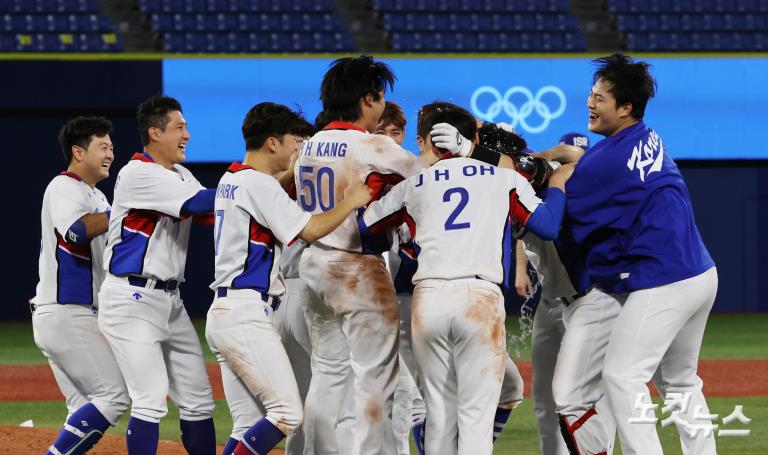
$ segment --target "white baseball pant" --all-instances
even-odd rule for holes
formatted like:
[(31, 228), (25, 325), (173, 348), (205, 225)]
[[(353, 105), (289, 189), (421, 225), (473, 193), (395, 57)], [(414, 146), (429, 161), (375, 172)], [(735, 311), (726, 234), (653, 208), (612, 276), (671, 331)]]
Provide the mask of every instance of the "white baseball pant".
[(663, 454), (654, 423), (630, 423), (630, 419), (647, 420), (649, 412), (643, 410), (642, 403), (650, 403), (650, 396), (646, 384), (654, 375), (660, 391), (668, 400), (671, 392), (687, 397), (687, 406), (679, 410), (678, 418), (675, 420), (684, 454), (708, 455), (717, 453), (711, 421), (705, 417), (709, 412), (702, 390), (702, 381), (697, 374), (698, 357), (707, 319), (716, 295), (718, 282), (717, 271), (714, 267), (700, 275), (659, 287), (636, 291), (629, 294), (614, 327), (606, 353), (603, 375), (611, 408), (616, 419), (623, 453), (627, 455), (654, 455)]
[(499, 287), (491, 282), (474, 279), (455, 280), (423, 280), (416, 287), (413, 300), (412, 327), (413, 350), (419, 376), (422, 384), (427, 411), (427, 422), (425, 448), (427, 454), (491, 454), (495, 412), (499, 401), (507, 354), (506, 349), (505, 313), (503, 296)]
[(408, 455), (410, 451), (410, 434), (412, 426), (423, 421), (426, 416), (426, 408), (417, 385), (417, 378), (412, 348), (411, 333), (411, 316), (412, 294), (397, 294), (400, 309), (399, 366), (400, 370), (394, 397), (393, 410), (393, 429), (395, 434), (397, 453), (401, 455)]
[(614, 324), (621, 309), (620, 301), (615, 297), (597, 288), (593, 287), (586, 295), (575, 300), (563, 309), (562, 317), (565, 328), (558, 355), (553, 378), (553, 393), (556, 409), (560, 417), (560, 428), (567, 445), (573, 446), (570, 452), (585, 455), (599, 454), (610, 451), (615, 437), (615, 423), (609, 413), (597, 411), (596, 405), (605, 395), (602, 379), (602, 371), (605, 353)]
[(233, 420), (232, 438), (240, 440), (243, 434), (263, 416), (287, 436), (300, 425), (303, 417), (301, 401), (293, 371), (279, 335), (272, 324), (273, 311), (269, 303), (263, 301), (258, 291), (229, 289), (226, 297), (216, 298), (208, 311), (206, 327), (206, 338), (221, 367), (225, 395)]
[(127, 388), (108, 343), (98, 328), (96, 310), (87, 305), (61, 304), (38, 305), (32, 317), (34, 340), (48, 360), (60, 389), (65, 397), (69, 415), (87, 403), (91, 402), (111, 424), (115, 425), (128, 408), (130, 403)]
[(125, 380), (132, 401), (131, 416), (157, 424), (167, 413), (166, 399), (169, 395), (179, 408), (181, 418), (190, 421), (206, 420), (212, 416), (214, 407), (211, 388), (205, 367), (200, 342), (182, 302), (178, 289), (172, 292), (129, 285), (126, 279), (108, 276), (105, 280), (99, 293), (99, 309), (98, 326), (109, 343)]
[[(279, 307), (274, 313), (272, 323), (280, 336), (291, 366), (294, 375), (302, 405), (306, 399), (312, 375), (311, 370), (311, 344), (304, 309), (304, 305), (301, 299), (303, 282), (299, 278), (285, 279), (286, 292)], [(285, 455), (301, 455), (304, 451), (304, 436), (303, 425), (299, 425), (288, 437), (285, 446)]]
[(533, 409), (536, 420), (540, 443), (540, 447), (542, 455), (568, 455), (568, 451), (560, 431), (557, 413), (553, 395), (552, 383), (558, 354), (565, 329), (562, 317), (564, 307), (560, 299), (545, 299), (541, 298), (535, 313), (531, 340), (532, 378), (531, 391), (533, 403)]
[(306, 284), (305, 295), (301, 297), (307, 308), (309, 330), (313, 351), (313, 375), (305, 406), (305, 453), (335, 454), (339, 451), (335, 430), (350, 366), (354, 375), (355, 399), (355, 420), (353, 454), (391, 454), (395, 452), (394, 436), (392, 428), (392, 403), (398, 372), (398, 337), (399, 311), (392, 282), (382, 257), (328, 249), (314, 244), (303, 252), (300, 263), (300, 275)]

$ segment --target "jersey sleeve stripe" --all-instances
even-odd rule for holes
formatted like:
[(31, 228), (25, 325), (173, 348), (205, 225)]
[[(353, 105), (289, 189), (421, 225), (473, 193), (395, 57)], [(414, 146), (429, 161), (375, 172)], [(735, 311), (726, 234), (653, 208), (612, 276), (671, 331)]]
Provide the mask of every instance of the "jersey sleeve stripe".
[(116, 276), (137, 275), (142, 276), (144, 265), (144, 260), (149, 244), (150, 239), (156, 227), (160, 214), (154, 211), (132, 209), (123, 220), (121, 230), (121, 237), (120, 242), (114, 245), (109, 267), (110, 273)]
[(515, 220), (524, 225), (526, 224), (531, 214), (531, 212), (521, 201), (518, 194), (516, 189), (512, 189), (509, 194), (510, 206), (510, 210), (509, 215)]
[(93, 277), (90, 244), (80, 246), (68, 244), (58, 231), (54, 230), (58, 243), (55, 255), (57, 266), (57, 302), (63, 304), (84, 304), (91, 305), (93, 301)]
[(381, 198), (385, 194), (389, 187), (393, 186), (404, 180), (404, 177), (398, 174), (384, 174), (376, 172), (373, 172), (366, 177), (365, 182), (373, 191), (372, 200), (375, 201)]
[(261, 225), (253, 218), (251, 218), (249, 229), (248, 252), (242, 268), (242, 272), (232, 280), (232, 287), (238, 289), (253, 289), (265, 293), (269, 292), (272, 271), (274, 264), (274, 254), (275, 238), (273, 233), (267, 228)]

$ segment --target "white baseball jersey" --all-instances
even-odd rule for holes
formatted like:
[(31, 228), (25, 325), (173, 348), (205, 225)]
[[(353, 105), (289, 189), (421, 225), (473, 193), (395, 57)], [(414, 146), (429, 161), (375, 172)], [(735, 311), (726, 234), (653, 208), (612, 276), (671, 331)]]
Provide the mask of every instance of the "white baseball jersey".
[[(374, 200), (386, 186), (393, 185), (418, 172), (423, 166), (416, 156), (402, 148), (388, 136), (370, 134), (354, 125), (346, 122), (331, 122), (326, 128), (304, 142), (295, 172), (298, 204), (307, 212), (316, 213), (328, 211), (344, 198), (345, 190), (354, 182), (367, 182), (374, 190)], [(353, 213), (333, 232), (318, 240), (317, 243), (333, 248), (353, 252), (362, 252), (361, 243)]]
[(239, 289), (252, 289), (278, 297), (285, 293), (284, 279), (278, 266), (283, 245), (291, 243), (308, 222), (312, 215), (303, 211), (288, 195), (275, 178), (240, 163), (233, 163), (220, 181), (216, 191), (214, 236), (215, 242), (215, 279), (210, 288), (227, 287)]
[(167, 281), (172, 280), (183, 281), (189, 235), (192, 217), (181, 213), (182, 205), (204, 188), (187, 169), (176, 163), (171, 170), (153, 162), (148, 153), (134, 155), (118, 174), (115, 188), (112, 213), (109, 229), (109, 238), (105, 258), (108, 273), (117, 276), (133, 275)]
[(541, 297), (545, 299), (550, 299), (574, 296), (577, 292), (572, 284), (569, 276), (561, 260), (553, 241), (545, 240), (542, 239), (532, 233), (528, 232), (521, 238), (524, 245), (526, 255), (537, 273), (538, 279), (542, 289)]
[(511, 217), (524, 225), (532, 213), (541, 202), (526, 179), (513, 170), (498, 168), (470, 158), (451, 158), (439, 162), (397, 185), (382, 199), (370, 205), (359, 224), (365, 240), (381, 233), (384, 228), (405, 218), (410, 224), (415, 244), (419, 248), (418, 269), (413, 278), (414, 284), (425, 279), (477, 278), (508, 286), (512, 255)]
[(111, 209), (107, 199), (100, 190), (87, 184), (78, 176), (69, 172), (62, 172), (49, 183), (44, 194), (41, 216), (41, 247), (39, 261), (39, 280), (32, 303), (39, 305), (58, 303), (65, 304), (91, 304), (97, 307), (98, 291), (104, 279), (103, 254), (106, 244), (106, 235), (101, 235), (92, 239), (89, 244), (79, 245), (68, 242), (76, 239), (67, 239), (69, 227), (86, 214), (106, 212)]

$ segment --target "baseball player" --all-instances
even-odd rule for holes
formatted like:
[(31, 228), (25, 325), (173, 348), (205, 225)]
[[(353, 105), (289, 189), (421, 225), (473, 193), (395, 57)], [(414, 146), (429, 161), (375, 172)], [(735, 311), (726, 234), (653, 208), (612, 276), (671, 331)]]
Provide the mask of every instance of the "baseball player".
[[(314, 243), (302, 254), (299, 272), (307, 287), (302, 298), (307, 308), (314, 363), (312, 380), (306, 402), (304, 427), (307, 453), (335, 453), (339, 450), (334, 431), (350, 366), (354, 375), (354, 414), (355, 418), (353, 454), (395, 453), (391, 411), (397, 373), (399, 311), (393, 286), (381, 257), (360, 254), (366, 249), (357, 232), (354, 216), (350, 216), (337, 230)], [(334, 208), (350, 185), (365, 181), (377, 192), (386, 184), (393, 184), (423, 168), (428, 162), (404, 150), (387, 136), (367, 134), (375, 130), (384, 107), (384, 89), (392, 87), (394, 76), (388, 66), (367, 56), (337, 59), (323, 78), (321, 89), (325, 128), (305, 142), (297, 164), (296, 179), (299, 203), (306, 212), (320, 213)]]
[[(281, 304), (274, 313), (272, 322), (281, 339), (292, 368), (297, 384), (300, 398), (303, 406), (307, 395), (311, 378), (311, 345), (304, 310), (304, 305), (300, 298), (302, 294), (301, 289), (303, 284), (299, 277), (298, 268), (301, 255), (308, 245), (300, 239), (292, 244), (283, 245), (279, 266), (284, 278), (286, 293), (281, 299)], [(288, 194), (295, 200), (295, 186), (293, 186), (293, 173), (298, 153), (304, 141), (309, 139), (316, 131), (314, 127), (302, 118), (300, 123), (304, 126), (297, 129), (296, 134), (299, 138), (298, 147), (291, 163), (285, 173), (280, 175), (281, 179), (288, 178), (292, 189)], [(286, 455), (302, 455), (304, 450), (304, 438), (303, 427), (301, 425), (288, 435), (285, 446)]]
[[(397, 231), (399, 241), (388, 253), (387, 261), (397, 295), (400, 312), (399, 361), (399, 374), (393, 402), (393, 428), (396, 436), (397, 454), (402, 455), (410, 454), (410, 443), (409, 436), (412, 427), (418, 451), (420, 449), (426, 409), (415, 380), (415, 368), (411, 346), (411, 326), (410, 321), (413, 286), (411, 279), (416, 267), (416, 253), (407, 231), (407, 226), (401, 225)], [(402, 145), (405, 138), (405, 129), (407, 120), (400, 106), (390, 101), (387, 100), (375, 134), (383, 134), (392, 138), (398, 145)], [(420, 153), (423, 153), (419, 142)]]
[(190, 136), (179, 102), (172, 98), (157, 96), (139, 105), (137, 118), (144, 151), (134, 155), (118, 174), (109, 229), (109, 240), (104, 259), (107, 275), (99, 294), (100, 308), (98, 325), (110, 344), (127, 385), (132, 401), (131, 418), (128, 423), (127, 446), (129, 455), (144, 455), (157, 453), (159, 421), (167, 412), (166, 396), (170, 397), (179, 406), (181, 438), (185, 448), (191, 455), (212, 455), (215, 451), (215, 434), (212, 416), (214, 404), (198, 338), (181, 299), (178, 285), (183, 281), (187, 247), (193, 215), (212, 213), (215, 190), (206, 190), (181, 163), (185, 160), (185, 149)]
[(35, 296), (31, 301), (33, 328), (35, 343), (47, 358), (67, 405), (68, 417), (54, 443), (48, 450), (47, 455), (74, 454), (85, 454), (120, 417), (128, 408), (128, 392), (109, 346), (97, 327), (98, 290), (104, 278), (102, 259), (105, 246), (110, 207), (105, 195), (94, 185), (109, 176), (109, 170), (114, 158), (113, 147), (109, 134), (113, 128), (111, 122), (101, 117), (78, 117), (69, 121), (61, 128), (58, 140), (68, 167), (51, 181), (45, 191), (41, 214), (41, 247), (39, 261), (39, 279)]
[[(511, 257), (502, 245), (511, 241), (509, 230), (511, 216), (541, 236), (551, 238), (557, 234), (563, 210), (564, 194), (562, 188), (572, 167), (566, 166), (550, 179), (550, 189), (543, 205), (526, 180), (514, 171), (496, 168), (468, 158), (445, 159), (397, 185), (379, 201), (373, 203), (359, 220), (359, 228), (364, 239), (373, 238), (387, 225), (406, 219), (420, 249), (418, 269), (413, 279), (415, 284), (412, 319), (413, 350), (428, 412), (425, 447), (427, 453), (492, 453), (493, 418), (500, 394), (506, 356), (505, 314), (501, 286), (508, 283), (506, 272)], [(455, 106), (435, 113), (432, 120), (437, 124), (450, 123), (465, 137), (474, 137), (476, 130), (475, 120), (468, 112)], [(446, 143), (455, 145), (456, 139), (439, 138), (434, 129), (427, 146)], [(510, 195), (501, 198), (487, 195)]]
[(623, 305), (610, 335), (604, 361), (603, 376), (610, 405), (615, 417), (624, 454), (661, 454), (662, 450), (656, 430), (646, 383), (653, 377), (661, 394), (668, 400), (678, 395), (676, 423), (684, 453), (715, 454), (716, 450), (708, 408), (702, 392), (702, 381), (697, 375), (697, 361), (707, 318), (715, 298), (717, 287), (717, 271), (696, 227), (688, 191), (681, 174), (658, 134), (642, 122), (648, 100), (655, 94), (656, 84), (649, 71), (649, 65), (620, 54), (594, 60), (597, 66), (587, 104), (590, 131), (605, 136), (579, 162), (577, 171), (568, 186), (568, 208), (569, 230), (575, 241), (584, 245), (586, 270), (597, 287), (623, 300)]
[[(563, 298), (566, 302), (577, 293), (570, 281), (553, 243), (543, 241), (536, 236), (523, 234), (516, 242), (516, 268), (515, 287), (518, 295), (523, 298), (530, 298), (533, 293), (533, 286), (527, 270), (529, 259), (536, 271), (542, 294), (534, 318), (531, 342), (531, 351), (533, 372), (531, 392), (539, 437), (541, 453), (545, 455), (566, 455), (568, 450), (558, 428), (558, 418), (553, 396), (552, 383), (557, 357), (565, 330), (563, 322)], [(560, 138), (560, 142), (588, 149), (588, 139), (585, 135), (577, 133), (569, 133)]]
[(259, 103), (246, 114), (242, 129), (246, 145), (246, 156), (243, 163), (233, 163), (218, 185), (215, 208), (215, 279), (211, 286), (217, 295), (207, 315), (206, 337), (220, 364), (226, 396), (236, 429), (257, 410), (259, 401), (266, 411), (266, 417), (248, 423), (249, 428), (239, 437), (240, 441), (228, 455), (265, 454), (302, 422), (302, 406), (295, 378), (280, 338), (272, 323), (272, 315), (286, 289), (280, 270), (273, 265), (279, 262), (283, 246), (298, 237), (307, 242), (315, 241), (333, 231), (356, 209), (370, 202), (371, 190), (360, 182), (348, 188), (343, 199), (330, 211), (314, 215), (304, 212), (288, 195), (275, 178), (277, 174), (286, 170), (297, 148), (301, 132), (306, 131), (306, 122), (297, 114), (284, 106), (272, 103)]

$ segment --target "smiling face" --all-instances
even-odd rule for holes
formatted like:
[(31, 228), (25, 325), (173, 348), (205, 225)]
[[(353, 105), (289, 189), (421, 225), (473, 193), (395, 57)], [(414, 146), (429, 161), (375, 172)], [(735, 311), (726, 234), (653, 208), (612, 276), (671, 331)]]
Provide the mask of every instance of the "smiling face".
[(589, 111), (589, 118), (588, 127), (591, 132), (605, 136), (612, 136), (627, 126), (636, 122), (630, 115), (632, 109), (632, 105), (628, 103), (617, 107), (616, 99), (611, 90), (613, 84), (600, 78), (593, 86), (587, 101), (587, 107)]
[(164, 129), (153, 127), (149, 128), (149, 134), (152, 144), (150, 152), (155, 160), (160, 164), (166, 165), (167, 164), (171, 165), (184, 162), (186, 159), (186, 146), (191, 137), (187, 127), (187, 123), (180, 111), (170, 111), (167, 116), (168, 121)]
[(380, 124), (375, 133), (377, 134), (386, 135), (392, 138), (397, 144), (402, 145), (404, 138), (404, 129), (400, 127), (393, 124), (390, 124), (386, 126), (383, 126)]
[(280, 172), (286, 171), (289, 167), (293, 155), (298, 152), (300, 146), (304, 138), (289, 133), (284, 135), (280, 139), (272, 137), (267, 140), (270, 141), (269, 147), (274, 153), (274, 162), (275, 171)]
[(110, 136), (106, 134), (103, 138), (93, 135), (89, 139), (90, 141), (88, 147), (84, 149), (78, 145), (72, 146), (73, 158), (69, 169), (82, 178), (88, 183), (92, 185), (100, 181), (109, 177), (109, 170), (114, 159), (113, 146)]

